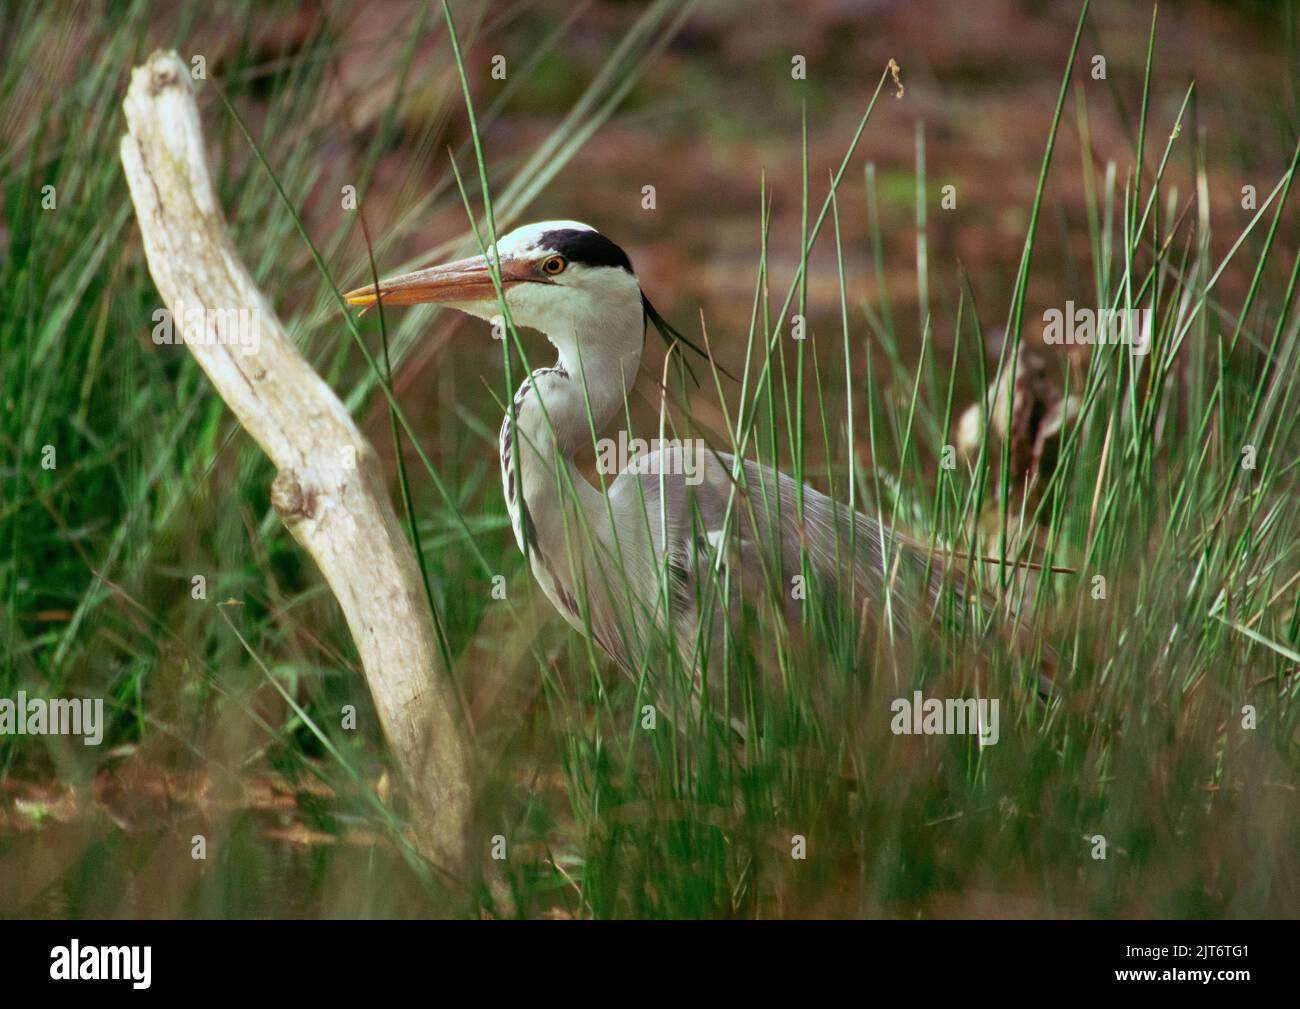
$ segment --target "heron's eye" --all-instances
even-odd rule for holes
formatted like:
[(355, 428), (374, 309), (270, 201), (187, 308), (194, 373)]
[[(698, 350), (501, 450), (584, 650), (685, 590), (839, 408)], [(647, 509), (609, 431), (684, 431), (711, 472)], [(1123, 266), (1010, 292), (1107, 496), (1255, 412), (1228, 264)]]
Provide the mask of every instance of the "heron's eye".
[(541, 265), (541, 271), (548, 275), (554, 276), (563, 272), (567, 266), (567, 262), (562, 255), (554, 255), (543, 261)]

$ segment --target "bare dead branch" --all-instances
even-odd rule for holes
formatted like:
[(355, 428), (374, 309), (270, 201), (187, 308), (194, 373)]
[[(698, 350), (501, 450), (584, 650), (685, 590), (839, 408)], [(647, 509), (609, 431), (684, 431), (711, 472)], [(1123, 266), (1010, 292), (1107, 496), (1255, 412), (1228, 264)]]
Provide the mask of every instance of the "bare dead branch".
[[(467, 872), (471, 815), (471, 747), (452, 684), (443, 669), (417, 564), (392, 505), (374, 452), (336, 396), (298, 352), (242, 262), (231, 239), (208, 175), (197, 106), (187, 68), (174, 52), (156, 52), (134, 71), (124, 104), (129, 133), (122, 137), (120, 151), (140, 226), (150, 272), (179, 333), (188, 319), (201, 319), (205, 341), (186, 343), (235, 417), (278, 467), (270, 498), (296, 539), (312, 556), (337, 598), (359, 651), (363, 669), (393, 755), (405, 779), (419, 849), (438, 866), (459, 879)], [(256, 349), (221, 340), (213, 313), (251, 311), (257, 324)]]

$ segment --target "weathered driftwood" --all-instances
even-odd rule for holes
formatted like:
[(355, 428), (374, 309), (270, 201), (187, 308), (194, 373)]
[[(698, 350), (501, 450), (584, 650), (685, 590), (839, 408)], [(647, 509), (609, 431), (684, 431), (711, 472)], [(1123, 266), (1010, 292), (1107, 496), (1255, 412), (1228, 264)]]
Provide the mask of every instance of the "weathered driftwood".
[(187, 67), (174, 52), (157, 52), (134, 70), (124, 105), (128, 127), (120, 148), (152, 277), (180, 332), (188, 314), (201, 311), (207, 336), (217, 336), (215, 312), (253, 311), (259, 338), (254, 353), (228, 342), (189, 343), (190, 349), (244, 429), (256, 440), (278, 469), (271, 500), (299, 543), (311, 554), (335, 595), (350, 627), (383, 728), (404, 777), (419, 849), (440, 867), (458, 877), (470, 868), (471, 749), (457, 700), (435, 644), (430, 614), (414, 554), (394, 511), (373, 450), (336, 396), (298, 352), (244, 266), (231, 239), (208, 175), (198, 112)]

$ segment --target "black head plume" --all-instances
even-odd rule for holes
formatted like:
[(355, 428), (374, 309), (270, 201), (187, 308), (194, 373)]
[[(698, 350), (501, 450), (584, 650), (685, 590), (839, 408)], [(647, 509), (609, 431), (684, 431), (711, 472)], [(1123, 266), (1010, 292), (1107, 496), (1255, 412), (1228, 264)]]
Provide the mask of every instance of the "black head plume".
[[(665, 343), (670, 349), (674, 342), (679, 343), (694, 352), (733, 381), (738, 381), (729, 371), (712, 360), (709, 354), (675, 328), (660, 314), (642, 291), (641, 296), (645, 319), (654, 326)], [(689, 363), (683, 361), (692, 379), (698, 388), (700, 383)]]

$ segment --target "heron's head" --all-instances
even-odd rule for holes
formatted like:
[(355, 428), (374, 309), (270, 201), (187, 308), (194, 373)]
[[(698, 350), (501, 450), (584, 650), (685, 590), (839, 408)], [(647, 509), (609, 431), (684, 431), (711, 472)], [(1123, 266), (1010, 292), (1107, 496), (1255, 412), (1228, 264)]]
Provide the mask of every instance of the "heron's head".
[[(621, 356), (640, 351), (648, 308), (626, 252), (588, 225), (573, 221), (549, 221), (522, 226), (497, 240), (500, 283), (514, 324), (544, 332), (566, 357), (580, 348), (583, 356), (608, 349)], [(382, 281), (345, 294), (348, 304), (370, 306), (380, 299), (385, 306), (439, 303), (486, 320), (499, 316), (501, 311), (488, 257), (475, 256)]]

